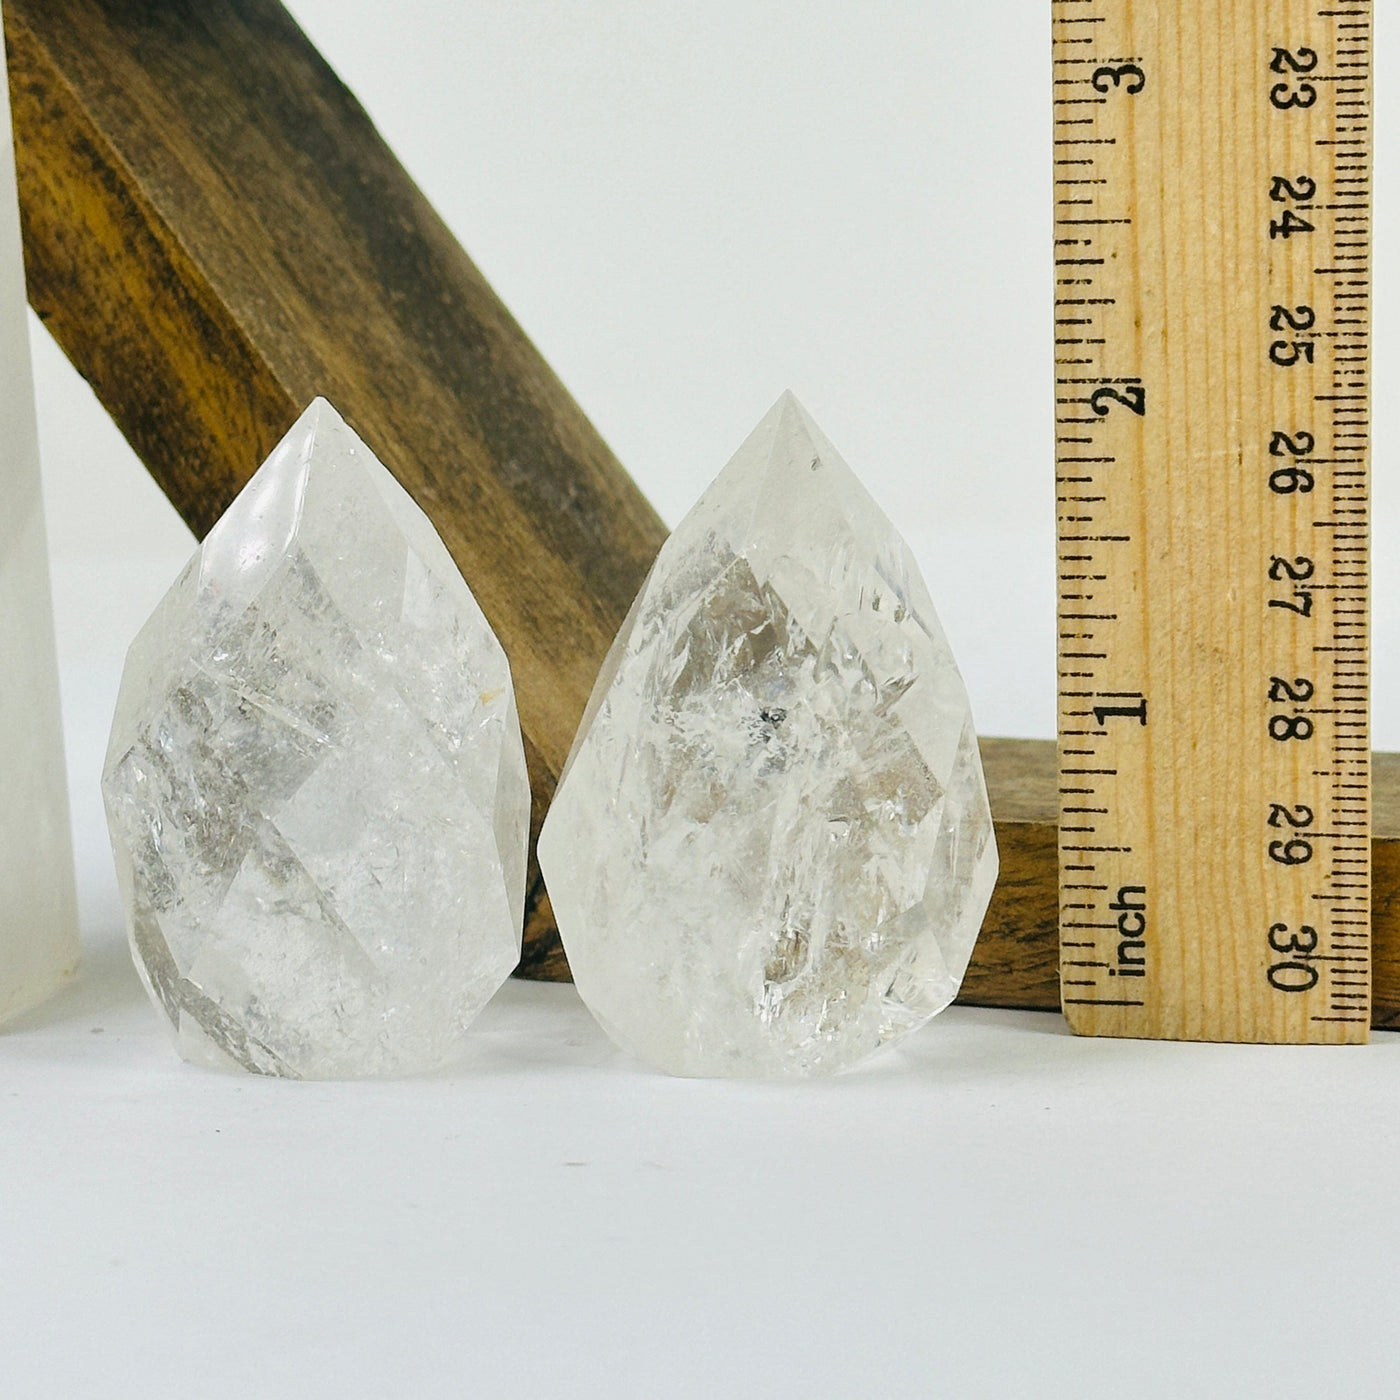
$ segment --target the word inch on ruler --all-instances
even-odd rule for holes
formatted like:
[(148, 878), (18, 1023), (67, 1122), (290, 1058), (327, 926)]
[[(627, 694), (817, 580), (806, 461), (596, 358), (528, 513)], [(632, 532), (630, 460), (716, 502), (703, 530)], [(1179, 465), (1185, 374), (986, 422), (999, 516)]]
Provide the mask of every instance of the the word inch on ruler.
[(1062, 1003), (1074, 1030), (1096, 1035), (1267, 1042), (1363, 1042), (1369, 1027), (1368, 472), (1371, 4), (1287, 0), (1053, 0), (1061, 953)]

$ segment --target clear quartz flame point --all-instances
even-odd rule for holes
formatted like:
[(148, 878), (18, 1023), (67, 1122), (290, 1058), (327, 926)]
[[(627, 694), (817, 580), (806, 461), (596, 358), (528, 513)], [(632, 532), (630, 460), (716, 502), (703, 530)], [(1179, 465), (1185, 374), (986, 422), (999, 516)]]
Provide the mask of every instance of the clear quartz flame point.
[(664, 546), (602, 668), (540, 838), (541, 864), (578, 991), (618, 1045), (675, 1074), (779, 1077), (827, 1073), (850, 1067), (928, 1020), (954, 999), (997, 876), (992, 822), (966, 692), (910, 550), (800, 404), (789, 393), (771, 410)]
[(519, 960), (530, 796), (509, 668), (499, 643), (428, 518), (327, 402), (316, 400), (231, 505), (139, 635), (128, 655), (104, 773), (104, 795), (135, 960), (183, 1055), (194, 1061), (275, 1075), (314, 1078), (389, 1075), (427, 1070), (454, 1057), (466, 1027)]

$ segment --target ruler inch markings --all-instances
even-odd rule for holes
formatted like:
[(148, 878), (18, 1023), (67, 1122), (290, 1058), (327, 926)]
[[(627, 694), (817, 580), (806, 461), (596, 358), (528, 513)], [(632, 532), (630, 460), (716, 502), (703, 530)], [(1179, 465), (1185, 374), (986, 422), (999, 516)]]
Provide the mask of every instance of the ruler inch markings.
[(1271, 0), (1052, 0), (1055, 228), (1062, 1008), (1078, 1034), (1253, 1042), (1354, 1043), (1366, 1040), (1370, 1020), (1369, 489), (1371, 150), (1371, 4)]

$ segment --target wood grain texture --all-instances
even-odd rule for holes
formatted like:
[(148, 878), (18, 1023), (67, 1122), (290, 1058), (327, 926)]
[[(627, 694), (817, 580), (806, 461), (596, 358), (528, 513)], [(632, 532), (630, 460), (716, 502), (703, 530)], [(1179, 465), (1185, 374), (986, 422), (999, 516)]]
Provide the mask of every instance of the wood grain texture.
[[(275, 0), (7, 0), (4, 6), (30, 301), (191, 528), (202, 537), (307, 402), (320, 393), (331, 400), (433, 519), (511, 657), (532, 782), (536, 831), (601, 660), (666, 533), (659, 519), (376, 132), (366, 114)], [(533, 858), (524, 970), (547, 977), (567, 974)]]

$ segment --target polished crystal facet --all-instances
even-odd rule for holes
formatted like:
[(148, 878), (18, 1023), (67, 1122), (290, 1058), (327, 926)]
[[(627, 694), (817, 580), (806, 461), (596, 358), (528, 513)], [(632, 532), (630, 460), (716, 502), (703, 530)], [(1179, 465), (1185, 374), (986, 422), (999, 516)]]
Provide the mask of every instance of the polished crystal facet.
[(848, 1067), (928, 1020), (951, 1001), (963, 975), (994, 883), (997, 865), (990, 813), (965, 689), (909, 549), (800, 405), (788, 394), (771, 411), (664, 546), (603, 667), (539, 841), (540, 861), (579, 993), (618, 1045), (676, 1074), (774, 1076), (826, 1073)]
[(325, 400), (316, 400), (235, 500), (139, 635), (128, 657), (103, 781), (135, 961), (188, 1059), (293, 1078), (415, 1073), (451, 1059), (466, 1027), (511, 971), (520, 952), (529, 792), (509, 670), (503, 651), (431, 523)]
[(20, 1012), (47, 996), (78, 963), (78, 927), (54, 636), (29, 343), (25, 287), (8, 95), (0, 92), (0, 732), (5, 740), (0, 759), (0, 1022)]

